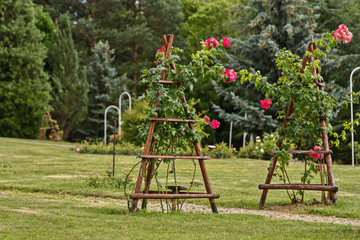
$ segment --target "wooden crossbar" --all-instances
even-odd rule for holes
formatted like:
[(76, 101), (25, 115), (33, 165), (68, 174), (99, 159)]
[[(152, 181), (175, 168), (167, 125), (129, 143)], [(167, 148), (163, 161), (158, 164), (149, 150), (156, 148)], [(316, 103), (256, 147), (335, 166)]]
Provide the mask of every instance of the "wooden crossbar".
[(197, 193), (185, 193), (171, 194), (167, 194), (141, 193), (134, 193), (130, 195), (131, 200), (132, 199), (179, 199), (198, 198), (220, 198), (220, 195), (218, 194)]
[(171, 159), (198, 159), (203, 160), (210, 159), (210, 157), (206, 156), (192, 156), (180, 155), (176, 156), (172, 155), (142, 155), (139, 157), (144, 158), (150, 158), (148, 159), (154, 158)]
[(317, 184), (261, 184), (260, 186), (259, 184), (259, 189), (286, 189), (305, 190), (311, 190), (330, 191), (334, 191), (334, 192), (338, 191), (338, 187), (336, 186), (332, 186)]

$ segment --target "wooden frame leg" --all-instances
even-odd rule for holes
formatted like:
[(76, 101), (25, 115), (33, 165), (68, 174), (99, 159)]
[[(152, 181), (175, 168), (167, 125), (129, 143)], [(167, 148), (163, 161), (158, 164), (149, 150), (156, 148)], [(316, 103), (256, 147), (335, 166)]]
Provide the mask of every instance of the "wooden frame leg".
[[(276, 154), (275, 154), (271, 163), (268, 174), (266, 179), (265, 184), (270, 184), (275, 168), (277, 162), (277, 158)], [(261, 209), (263, 209), (266, 199), (268, 191), (268, 189), (263, 189), (263, 192), (260, 200), (259, 207)]]
[[(326, 154), (325, 157), (326, 164), (327, 166), (328, 180), (328, 184), (331, 186), (335, 186), (334, 176), (333, 172), (332, 163), (332, 159), (330, 154)], [(322, 133), (323, 146), (324, 150), (328, 151), (330, 150), (329, 146), (327, 133), (325, 132), (326, 124), (325, 120), (323, 119), (321, 119), (321, 124), (324, 130)], [(336, 192), (329, 192), (330, 194), (330, 199), (332, 202), (332, 203), (336, 205), (337, 203), (337, 199)]]
[[(205, 166), (204, 160), (199, 160), (199, 163), (201, 170), (203, 178), (207, 193), (210, 194), (212, 194), (212, 190), (210, 184), (207, 172)], [(215, 200), (214, 198), (209, 198), (210, 205), (213, 213), (218, 213), (218, 210), (216, 205)]]
[[(149, 191), (151, 182), (152, 174), (154, 166), (154, 161), (155, 163), (154, 159), (150, 159), (150, 163), (148, 167), (148, 169), (146, 175), (146, 179), (144, 191), (145, 193), (149, 193), (147, 192)], [(142, 204), (142, 205), (141, 209), (146, 209), (147, 207), (147, 199), (143, 199)]]
[[(135, 193), (140, 193), (141, 189), (141, 187), (145, 171), (146, 167), (147, 159), (143, 159), (141, 165), (137, 181), (135, 189)], [(134, 199), (132, 203), (132, 206), (130, 210), (132, 212), (137, 211), (137, 207), (138, 201), (140, 199)]]
[[(330, 186), (335, 186), (334, 176), (333, 173), (332, 162), (331, 155), (326, 155), (325, 157), (327, 168), (328, 178), (328, 182)], [(330, 196), (330, 199), (333, 204), (337, 205), (337, 197), (336, 192), (331, 191), (329, 192)]]

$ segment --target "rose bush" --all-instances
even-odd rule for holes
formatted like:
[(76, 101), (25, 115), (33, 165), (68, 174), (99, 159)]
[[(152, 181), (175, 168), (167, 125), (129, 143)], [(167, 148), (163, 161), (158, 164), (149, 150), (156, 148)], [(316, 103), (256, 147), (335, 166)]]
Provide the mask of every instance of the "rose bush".
[[(331, 119), (335, 114), (335, 107), (346, 106), (349, 102), (349, 97), (341, 101), (335, 98), (330, 97), (329, 93), (325, 91), (319, 91), (316, 82), (320, 83), (324, 81), (320, 74), (314, 74), (314, 68), (317, 72), (321, 71), (320, 62), (327, 57), (326, 51), (330, 50), (342, 43), (347, 43), (351, 41), (352, 34), (345, 25), (340, 25), (338, 29), (332, 33), (325, 33), (316, 43), (317, 48), (312, 52), (306, 52), (306, 56), (314, 61), (306, 62), (304, 69), (302, 65), (302, 59), (288, 50), (284, 49), (276, 54), (276, 63), (281, 75), (277, 82), (270, 84), (265, 77), (258, 77), (255, 82), (258, 89), (265, 93), (266, 100), (261, 100), (261, 107), (265, 109), (269, 108), (273, 100), (275, 105), (280, 109), (277, 113), (277, 119), (284, 119), (290, 103), (294, 101), (292, 115), (296, 120), (288, 121), (287, 126), (282, 126), (277, 129), (280, 135), (277, 142), (281, 141), (282, 145), (277, 151), (277, 156), (278, 160), (274, 175), (277, 175), (284, 184), (292, 184), (286, 170), (291, 156), (288, 152), (291, 145), (295, 145), (300, 149), (310, 149), (315, 153), (310, 153), (305, 158), (305, 168), (301, 178), (301, 184), (309, 183), (314, 176), (319, 173), (322, 184), (327, 184), (327, 173), (324, 167), (324, 154), (318, 152), (323, 144), (322, 139), (322, 133), (324, 129), (319, 120), (320, 119)], [(337, 133), (333, 132), (331, 124), (328, 120), (325, 127), (325, 132), (334, 139), (330, 144), (337, 146), (339, 143), (339, 137)], [(304, 191), (287, 191), (292, 202), (302, 202), (304, 198)], [(301, 195), (301, 199), (297, 198)]]

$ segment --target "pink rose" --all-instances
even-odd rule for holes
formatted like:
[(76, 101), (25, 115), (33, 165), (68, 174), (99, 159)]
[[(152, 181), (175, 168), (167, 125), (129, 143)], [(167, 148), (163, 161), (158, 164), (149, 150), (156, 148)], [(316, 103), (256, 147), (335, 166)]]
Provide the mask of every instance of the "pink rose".
[(271, 103), (272, 103), (270, 99), (265, 99), (267, 100), (260, 100), (261, 106), (261, 107), (266, 110), (267, 109), (270, 107)]
[(206, 120), (206, 123), (209, 123), (210, 122), (210, 118), (207, 116), (206, 116), (202, 119)]
[(204, 43), (206, 47), (212, 49), (210, 48), (214, 48), (212, 47), (216, 48), (218, 44), (218, 41), (214, 38), (209, 38), (209, 39), (204, 42)]
[(76, 148), (76, 151), (80, 151), (80, 148)]
[(224, 82), (226, 82), (226, 77), (230, 78), (229, 79), (227, 83), (231, 83), (232, 81), (236, 79), (237, 75), (235, 74), (234, 69), (229, 70), (225, 68), (226, 69), (224, 69), (226, 73), (225, 75), (222, 71), (222, 75), (226, 76), (225, 77)]
[(165, 51), (166, 50), (165, 46), (162, 46), (160, 50), (159, 48), (156, 53), (160, 53)]
[(183, 127), (184, 132), (183, 130), (182, 133), (183, 136), (185, 134), (184, 130), (185, 132), (186, 128), (187, 127)]
[[(324, 156), (324, 154), (318, 153), (308, 153), (308, 155), (314, 159), (322, 159)], [(321, 151), (321, 147), (319, 146), (315, 146), (314, 149), (310, 149), (310, 151)]]
[(344, 24), (342, 24), (335, 30), (334, 34), (334, 38), (338, 39), (344, 43), (349, 43), (351, 40), (353, 36), (353, 35)]
[(220, 122), (216, 121), (218, 120), (213, 119), (211, 123), (211, 125), (212, 129), (216, 129), (220, 126)]
[(141, 149), (142, 150), (145, 148), (142, 146)]
[(230, 45), (230, 40), (228, 38), (224, 37), (223, 44), (224, 47), (229, 47)]
[(317, 169), (318, 173), (319, 172), (323, 169), (323, 165), (321, 164)]

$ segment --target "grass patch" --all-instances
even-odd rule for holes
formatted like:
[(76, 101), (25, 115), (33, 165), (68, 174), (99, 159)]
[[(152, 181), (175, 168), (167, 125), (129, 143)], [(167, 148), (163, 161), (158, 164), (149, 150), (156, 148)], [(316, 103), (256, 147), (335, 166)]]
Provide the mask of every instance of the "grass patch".
[[(241, 232), (241, 239), (257, 239), (283, 236), (287, 239), (312, 238), (317, 239), (359, 237), (359, 228), (330, 224), (320, 224), (275, 220), (258, 216), (232, 214), (228, 215), (198, 214), (181, 213), (173, 214), (145, 213), (128, 215), (126, 206), (114, 204), (105, 204), (82, 201), (83, 196), (93, 196), (114, 201), (124, 198), (123, 191), (110, 186), (98, 188), (89, 187), (90, 175), (103, 174), (112, 167), (112, 155), (79, 154), (71, 151), (71, 144), (59, 143), (63, 146), (41, 141), (0, 138), (0, 220), (0, 238), (11, 239), (102, 239), (107, 238), (138, 239), (173, 238), (180, 235), (182, 239), (238, 239)], [(264, 183), (269, 165), (268, 161), (249, 159), (216, 159), (205, 161), (213, 191), (222, 197), (216, 201), (218, 206), (252, 209), (257, 209), (261, 194), (258, 185)], [(313, 198), (320, 199), (320, 192), (308, 191), (305, 196), (306, 206), (292, 206), (284, 190), (270, 190), (264, 208), (297, 213), (303, 213), (326, 216), (335, 216), (360, 220), (360, 183), (357, 179), (360, 175), (360, 168), (343, 165), (334, 165), (335, 182), (339, 188), (338, 197), (339, 204), (335, 206), (311, 205)], [(180, 160), (176, 162), (179, 184), (188, 186), (193, 173), (193, 162), (186, 160)], [(116, 177), (123, 177), (140, 159), (133, 156), (116, 156)], [(290, 163), (289, 173), (293, 176), (294, 183), (299, 180), (304, 164)], [(208, 199), (193, 199), (188, 201), (208, 206)], [(202, 183), (202, 178), (198, 166), (195, 181)], [(131, 176), (136, 180), (139, 169), (137, 166)], [(164, 179), (165, 166), (160, 171), (159, 179)], [(205, 192), (203, 185), (192, 189), (196, 191)], [(274, 176), (274, 183), (278, 180)], [(213, 234), (209, 235), (209, 228)]]
[(107, 239), (232, 239), (354, 239), (360, 237), (359, 230), (353, 227), (333, 224), (311, 223), (295, 221), (276, 220), (259, 216), (236, 214), (223, 214), (219, 215), (213, 214), (187, 213), (164, 214), (155, 212), (128, 214), (126, 207), (119, 205), (113, 200), (109, 202), (99, 201), (89, 201), (82, 198), (71, 196), (59, 196), (40, 193), (31, 194), (19, 192), (3, 191), (0, 195), (0, 239)]

